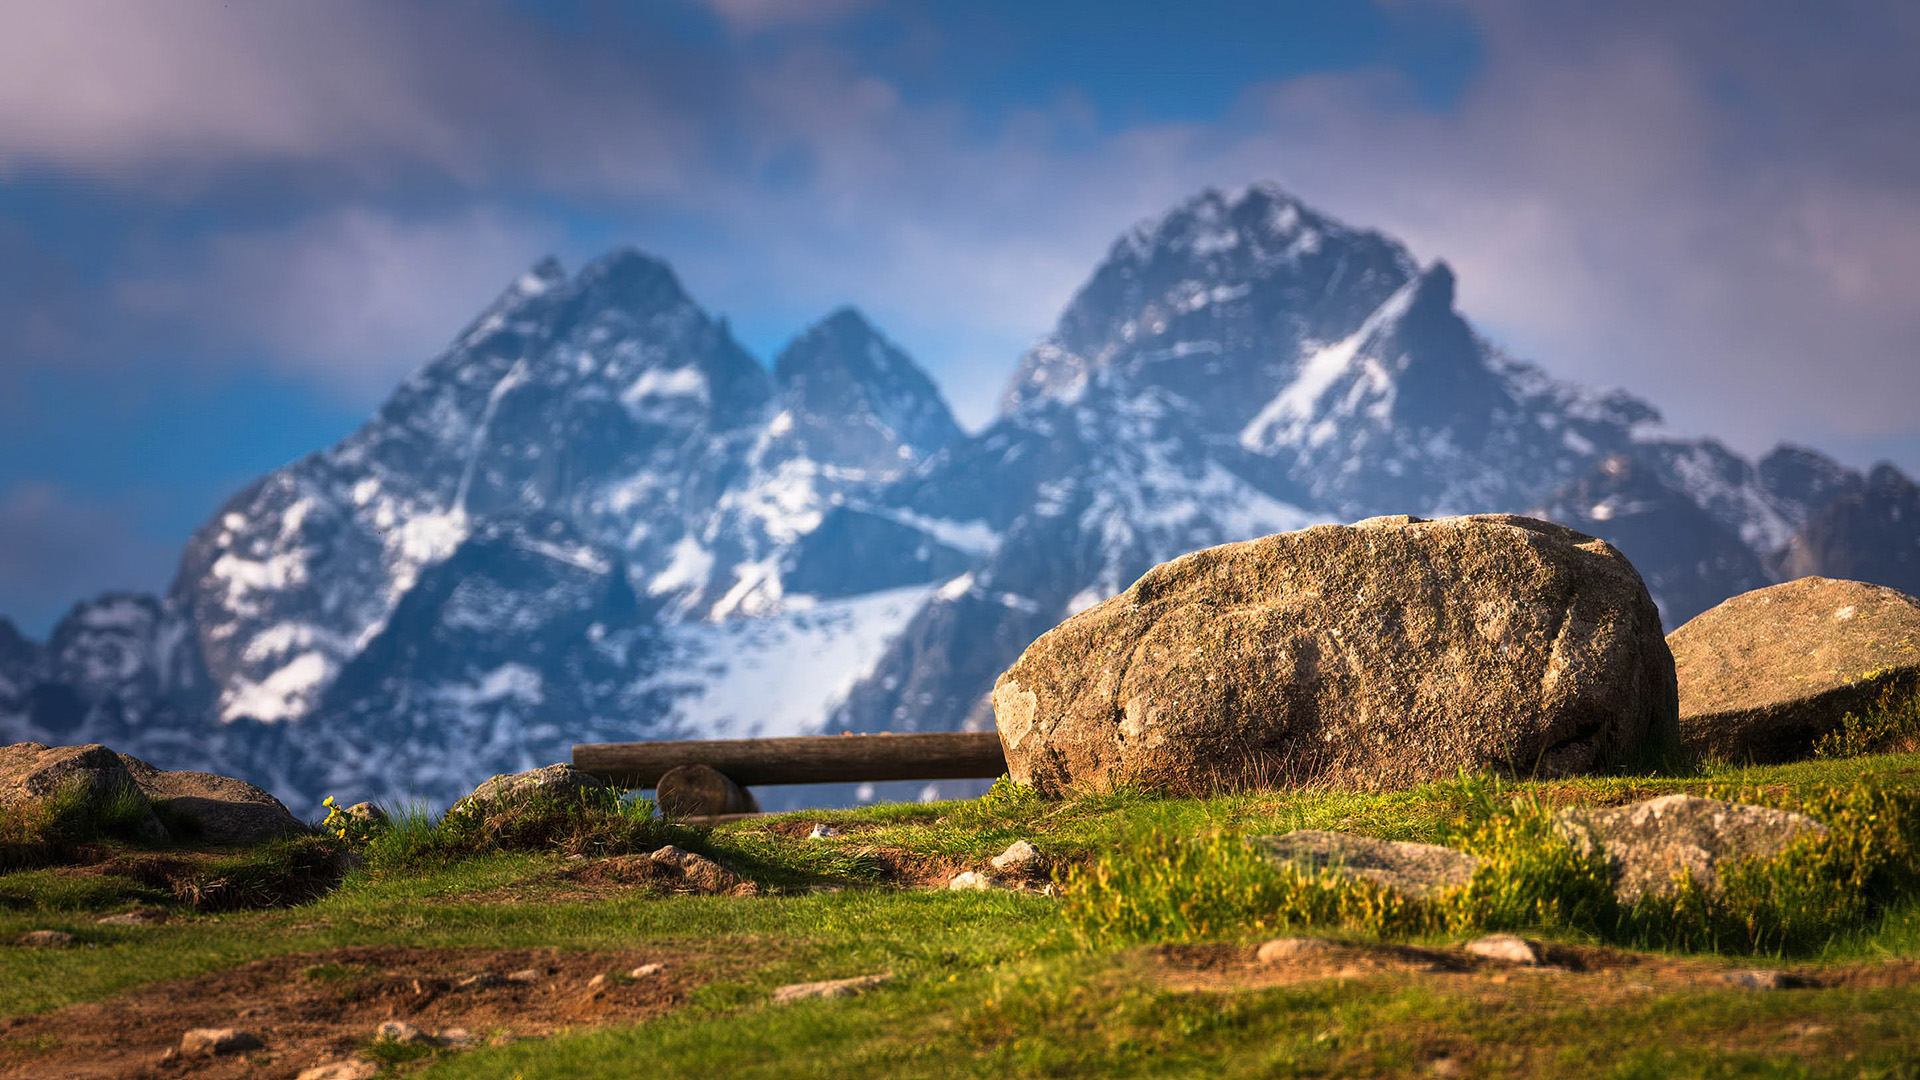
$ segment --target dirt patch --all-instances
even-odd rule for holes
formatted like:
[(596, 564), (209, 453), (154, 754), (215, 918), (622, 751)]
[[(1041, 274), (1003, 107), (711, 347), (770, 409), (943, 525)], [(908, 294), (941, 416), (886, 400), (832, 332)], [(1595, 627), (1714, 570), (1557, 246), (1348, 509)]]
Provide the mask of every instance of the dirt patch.
[[(0, 1020), (0, 1077), (89, 1080), (109, 1078), (242, 1077), (282, 1080), (320, 1063), (351, 1057), (363, 1047), (384, 1020), (401, 1020), (428, 1033), (463, 1028), (479, 1043), (543, 1035), (566, 1028), (632, 1021), (661, 1014), (681, 1004), (692, 989), (719, 974), (713, 961), (679, 949), (602, 951), (431, 949), (384, 946), (339, 949), (268, 959), (185, 980), (143, 986), (108, 1000), (77, 1005), (48, 1014)], [(171, 1053), (189, 1028), (240, 1027), (260, 1036), (264, 1049), (226, 1057), (187, 1057)], [(658, 963), (665, 968), (637, 979), (625, 974), (643, 965)]]

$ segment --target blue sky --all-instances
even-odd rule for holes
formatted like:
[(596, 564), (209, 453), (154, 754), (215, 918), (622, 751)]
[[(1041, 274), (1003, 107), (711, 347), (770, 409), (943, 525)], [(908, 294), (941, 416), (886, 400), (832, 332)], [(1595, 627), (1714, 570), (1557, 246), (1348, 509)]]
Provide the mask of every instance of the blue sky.
[(836, 304), (854, 302), (934, 372), (966, 423), (982, 423), (1010, 369), (1119, 231), (1204, 186), (1276, 179), (1327, 212), (1390, 232), (1460, 272), (1462, 308), (1497, 341), (1560, 374), (1649, 396), (1682, 433), (1712, 433), (1749, 452), (1786, 439), (1919, 471), (1920, 79), (1920, 14), (1900, 2), (1540, 4), (1516, 0), (1164, 4), (812, 0), (264, 4), (74, 0), (0, 5), (0, 612), (38, 634), (74, 599), (110, 588), (163, 589), (186, 534), (249, 478), (339, 438), (522, 268), (551, 252), (573, 267), (616, 243), (654, 250), (763, 357)]

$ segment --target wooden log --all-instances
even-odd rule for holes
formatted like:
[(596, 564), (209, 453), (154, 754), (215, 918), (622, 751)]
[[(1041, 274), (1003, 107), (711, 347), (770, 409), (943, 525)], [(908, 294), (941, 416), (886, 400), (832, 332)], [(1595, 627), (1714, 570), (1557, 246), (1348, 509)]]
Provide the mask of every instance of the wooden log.
[(703, 764), (690, 764), (672, 768), (657, 781), (655, 800), (663, 812), (676, 817), (752, 814), (759, 812), (760, 807), (751, 793), (714, 768)]
[(942, 732), (695, 741), (580, 744), (573, 747), (574, 766), (616, 784), (637, 788), (654, 788), (669, 771), (681, 765), (705, 764), (739, 785), (951, 779), (997, 777), (1007, 769), (998, 733)]

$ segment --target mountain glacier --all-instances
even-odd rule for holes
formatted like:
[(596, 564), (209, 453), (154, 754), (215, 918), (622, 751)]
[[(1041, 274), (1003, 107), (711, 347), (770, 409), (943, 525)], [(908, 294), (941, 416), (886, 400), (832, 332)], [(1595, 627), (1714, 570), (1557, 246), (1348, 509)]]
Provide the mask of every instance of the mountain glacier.
[(249, 485), (193, 534), (166, 598), (111, 595), (75, 607), (43, 645), (0, 620), (0, 740), (103, 741), (167, 767), (213, 769), (251, 778), (307, 811), (322, 797), (451, 800), (491, 773), (564, 759), (574, 741), (985, 727), (990, 682), (1036, 635), (1182, 551), (1261, 534), (1388, 513), (1536, 512), (1613, 541), (1640, 567), (1670, 624), (1782, 575), (1835, 572), (1920, 591), (1920, 493), (1890, 465), (1864, 476), (1808, 449), (1782, 447), (1753, 463), (1715, 442), (1666, 435), (1654, 407), (1630, 395), (1571, 386), (1501, 353), (1456, 311), (1451, 270), (1419, 263), (1394, 239), (1332, 220), (1271, 185), (1204, 193), (1119, 238), (1047, 335), (1022, 358), (992, 422), (964, 433), (929, 376), (853, 308), (831, 313), (763, 366), (650, 255), (616, 250), (569, 276), (551, 259), (527, 272), (349, 437)]

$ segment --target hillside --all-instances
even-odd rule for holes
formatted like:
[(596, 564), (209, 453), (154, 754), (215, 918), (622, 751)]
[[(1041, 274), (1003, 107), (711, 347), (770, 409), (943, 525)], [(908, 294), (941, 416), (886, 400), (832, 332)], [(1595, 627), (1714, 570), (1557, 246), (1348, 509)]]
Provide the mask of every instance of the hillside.
[[(0, 947), (0, 1076), (292, 1076), (318, 1063), (366, 1058), (404, 1076), (954, 1076), (1161, 1075), (1264, 1076), (1905, 1076), (1920, 1029), (1920, 908), (1906, 892), (1868, 918), (1757, 953), (1738, 937), (1655, 948), (1548, 920), (1521, 928), (1545, 959), (1534, 965), (1479, 956), (1462, 947), (1471, 932), (1404, 935), (1274, 923), (1233, 906), (1246, 869), (1188, 858), (1175, 885), (1211, 922), (1118, 933), (1101, 901), (1101, 872), (1162, 841), (1209, 853), (1229, 839), (1298, 828), (1344, 830), (1396, 840), (1438, 841), (1526, 806), (1609, 806), (1675, 792), (1717, 792), (1792, 807), (1872, 778), (1911, 803), (1920, 757), (1905, 754), (1770, 767), (1512, 784), (1474, 778), (1385, 794), (1268, 791), (1183, 800), (1114, 792), (1051, 803), (1003, 789), (979, 800), (771, 816), (704, 829), (635, 823), (490, 843), (415, 820), (363, 848), (364, 861), (324, 898), (284, 908), (221, 910), (221, 900), (121, 877), (142, 853), (137, 844), (90, 868), (0, 872), (0, 942), (48, 929), (75, 935), (70, 946)], [(709, 895), (630, 852), (670, 842), (706, 854), (754, 883), (755, 895)], [(1024, 839), (1052, 866), (1021, 889), (951, 890), (946, 882)], [(168, 1054), (187, 1029), (241, 1027), (264, 1045), (226, 1055)], [(790, 984), (884, 974), (890, 978), (853, 996), (779, 1003), (772, 992)], [(1303, 933), (1332, 943), (1256, 957), (1260, 941)], [(256, 877), (277, 858), (270, 849), (223, 870), (228, 879)], [(392, 1020), (450, 1042), (374, 1038)], [(1153, 880), (1126, 881), (1141, 910), (1152, 910)]]

